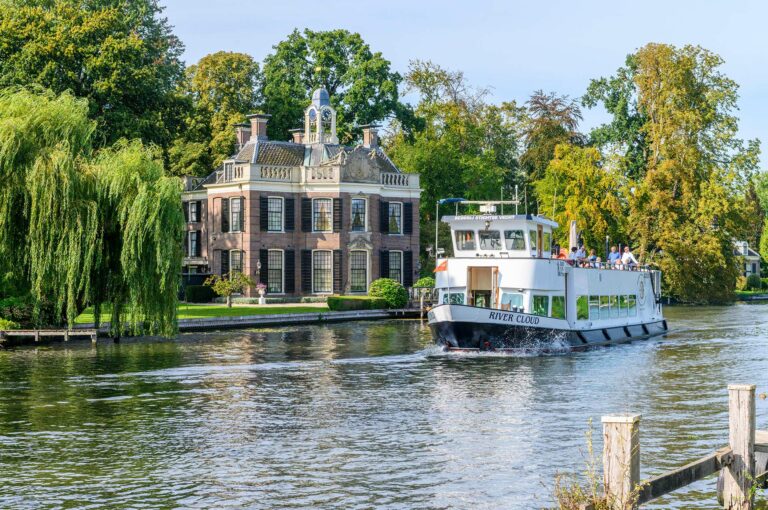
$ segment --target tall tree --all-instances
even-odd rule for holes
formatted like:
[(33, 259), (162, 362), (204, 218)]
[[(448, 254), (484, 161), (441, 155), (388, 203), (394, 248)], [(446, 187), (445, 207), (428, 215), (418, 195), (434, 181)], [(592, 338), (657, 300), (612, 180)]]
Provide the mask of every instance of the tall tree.
[(180, 175), (204, 175), (232, 154), (235, 141), (234, 125), (246, 120), (246, 114), (253, 113), (259, 103), (258, 89), (261, 77), (259, 66), (250, 55), (222, 51), (205, 56), (196, 64), (188, 67), (183, 88), (192, 105), (184, 133), (175, 141), (170, 153), (170, 159), (173, 173)]
[(736, 137), (738, 120), (732, 113), (736, 107), (737, 85), (720, 71), (722, 58), (700, 47), (686, 46), (682, 48), (661, 44), (648, 44), (633, 56), (636, 67), (631, 77), (637, 100), (637, 107), (646, 120), (642, 127), (647, 145), (647, 160), (642, 177), (633, 184), (635, 192), (629, 195), (629, 231), (637, 243), (641, 256), (654, 257), (664, 271), (667, 284), (672, 295), (689, 302), (722, 302), (732, 299), (737, 272), (732, 243), (733, 239), (744, 238), (749, 224), (745, 192), (757, 163), (759, 145), (756, 140), (745, 144)]
[(407, 111), (398, 101), (398, 88), (401, 78), (399, 74), (390, 70), (390, 63), (378, 52), (373, 52), (359, 34), (344, 30), (314, 31), (307, 29), (302, 32), (295, 30), (283, 41), (274, 46), (274, 53), (267, 56), (264, 62), (264, 79), (262, 92), (264, 99), (264, 110), (272, 115), (269, 126), (269, 136), (278, 139), (289, 139), (289, 130), (303, 125), (303, 113), (315, 88), (323, 87), (329, 92), (332, 104), (337, 109), (338, 133), (342, 142), (349, 142), (357, 136), (353, 127), (379, 121), (396, 114), (406, 119)]
[(88, 99), (88, 116), (98, 122), (94, 140), (99, 145), (110, 144), (122, 137), (137, 138), (167, 147), (178, 128), (186, 106), (175, 90), (184, 73), (179, 57), (184, 47), (173, 34), (157, 0), (6, 0), (0, 4), (0, 86), (37, 84), (59, 93), (70, 90), (75, 96)]
[(48, 303), (53, 309), (53, 323), (65, 320), (72, 327), (75, 318), (86, 305), (93, 304), (98, 314), (104, 304), (112, 306), (112, 332), (119, 335), (125, 323), (137, 331), (148, 325), (149, 332), (171, 335), (176, 329), (176, 307), (184, 220), (180, 205), (181, 186), (176, 178), (166, 177), (156, 154), (138, 142), (123, 142), (94, 154), (92, 140), (97, 125), (88, 118), (89, 104), (67, 93), (60, 95), (5, 89), (0, 95), (0, 179), (4, 184), (0, 189), (0, 275), (10, 270), (19, 277), (39, 308)]

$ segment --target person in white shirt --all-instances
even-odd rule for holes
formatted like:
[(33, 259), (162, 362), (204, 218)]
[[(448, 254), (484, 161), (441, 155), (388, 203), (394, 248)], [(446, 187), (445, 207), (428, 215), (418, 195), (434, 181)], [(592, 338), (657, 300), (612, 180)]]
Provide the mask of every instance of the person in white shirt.
[(633, 270), (638, 264), (638, 262), (634, 256), (631, 252), (629, 246), (624, 246), (624, 252), (621, 258), (621, 262), (625, 269)]
[(586, 253), (583, 246), (579, 246), (576, 255), (577, 260), (581, 261), (586, 258)]

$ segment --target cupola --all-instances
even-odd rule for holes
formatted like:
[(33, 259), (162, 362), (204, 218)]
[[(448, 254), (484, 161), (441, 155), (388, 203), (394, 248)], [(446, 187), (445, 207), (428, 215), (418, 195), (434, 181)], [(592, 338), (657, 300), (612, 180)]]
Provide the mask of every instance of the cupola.
[(313, 92), (311, 103), (305, 110), (305, 124), (303, 141), (308, 144), (321, 143), (334, 144), (338, 144), (338, 140), (336, 128), (336, 110), (331, 106), (328, 92), (323, 88), (319, 88)]

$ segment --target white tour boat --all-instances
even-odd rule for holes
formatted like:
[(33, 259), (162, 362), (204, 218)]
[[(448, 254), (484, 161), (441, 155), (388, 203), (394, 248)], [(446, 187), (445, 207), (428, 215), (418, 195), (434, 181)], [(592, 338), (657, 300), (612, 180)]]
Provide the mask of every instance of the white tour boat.
[[(442, 219), (450, 226), (455, 257), (445, 258), (438, 251), (435, 274), (438, 303), (428, 312), (428, 321), (436, 342), (448, 349), (490, 350), (541, 348), (557, 342), (578, 349), (645, 338), (665, 333), (669, 329), (662, 313), (661, 296), (661, 272), (643, 267), (610, 266), (606, 263), (573, 263), (552, 255), (552, 231), (558, 224), (542, 216), (522, 215), (496, 215), (496, 207), (503, 204), (517, 205), (516, 201), (471, 202), (460, 199), (449, 199), (443, 202), (457, 203), (457, 214)], [(458, 205), (479, 207), (480, 214), (459, 214)], [(571, 245), (575, 244), (575, 227), (571, 227)]]

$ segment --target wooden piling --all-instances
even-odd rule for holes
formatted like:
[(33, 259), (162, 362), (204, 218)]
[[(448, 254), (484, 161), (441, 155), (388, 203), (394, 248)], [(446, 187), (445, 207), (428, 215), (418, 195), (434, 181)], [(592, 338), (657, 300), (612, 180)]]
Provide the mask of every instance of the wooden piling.
[(752, 510), (754, 496), (750, 490), (755, 480), (755, 460), (754, 451), (756, 422), (755, 421), (755, 385), (746, 385), (732, 384), (728, 386), (729, 398), (729, 445), (733, 454), (732, 462), (725, 468), (723, 492), (724, 500), (724, 508), (731, 510)]
[(603, 458), (604, 480), (605, 491), (612, 510), (637, 509), (637, 500), (636, 487), (640, 480), (640, 470), (639, 427), (641, 415), (614, 415), (602, 417), (604, 442)]

